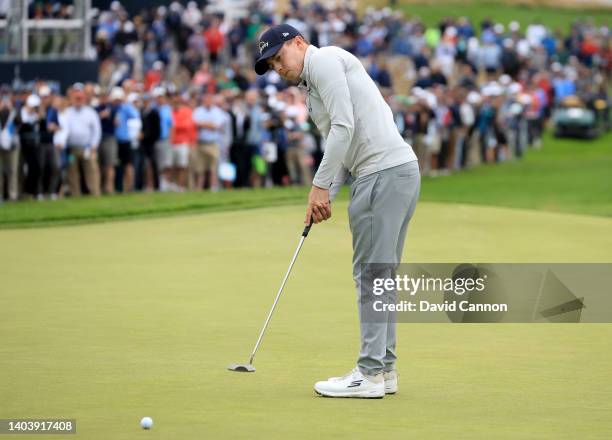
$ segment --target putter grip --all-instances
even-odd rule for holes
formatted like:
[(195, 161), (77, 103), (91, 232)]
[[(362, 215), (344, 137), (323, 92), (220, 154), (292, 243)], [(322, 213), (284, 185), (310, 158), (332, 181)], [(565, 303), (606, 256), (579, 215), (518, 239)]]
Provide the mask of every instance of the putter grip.
[(307, 237), (310, 230), (313, 224), (313, 219), (311, 216), (310, 224), (305, 227), (303, 232), (302, 235), (303, 237)]

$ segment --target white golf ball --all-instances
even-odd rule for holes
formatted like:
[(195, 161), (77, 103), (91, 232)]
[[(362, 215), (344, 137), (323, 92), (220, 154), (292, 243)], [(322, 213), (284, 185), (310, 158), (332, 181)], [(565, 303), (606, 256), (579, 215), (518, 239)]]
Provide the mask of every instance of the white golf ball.
[(151, 417), (143, 417), (140, 422), (142, 428), (145, 429), (151, 429), (153, 425), (153, 421)]

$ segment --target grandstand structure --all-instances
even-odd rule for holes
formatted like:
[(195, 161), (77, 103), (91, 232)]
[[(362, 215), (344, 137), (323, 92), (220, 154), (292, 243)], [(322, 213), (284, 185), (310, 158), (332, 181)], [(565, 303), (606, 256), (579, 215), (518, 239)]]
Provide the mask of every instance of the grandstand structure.
[[(112, 6), (112, 0), (0, 0), (0, 84), (11, 84), (14, 88), (41, 78), (59, 84), (63, 90), (74, 82), (96, 82), (99, 78), (99, 62), (92, 37), (92, 27), (96, 25), (96, 18), (100, 11), (108, 11)], [(229, 23), (249, 14), (249, 0), (198, 0), (194, 2), (207, 13), (222, 15)], [(139, 0), (121, 0), (121, 6), (132, 16), (138, 15), (144, 7), (167, 6), (170, 2), (162, 0), (150, 0), (146, 3)], [(57, 14), (39, 13), (41, 8), (47, 7), (49, 3), (55, 8), (67, 8), (68, 13)]]
[(37, 19), (29, 17), (29, 0), (10, 0), (6, 17), (0, 20), (0, 58), (4, 61), (53, 60), (58, 61), (80, 59), (91, 59), (96, 54), (92, 51), (90, 25), (91, 16), (91, 0), (77, 0), (73, 1), (71, 18), (56, 19), (52, 18)]
[(74, 0), (68, 6), (69, 16), (61, 18), (35, 18), (32, 14), (32, 3), (28, 0), (10, 0), (4, 2), (4, 10), (0, 10), (0, 83), (10, 83), (31, 81), (44, 76), (65, 85), (76, 80), (95, 80), (97, 73), (96, 53), (91, 40), (91, 27), (92, 13), (91, 0)]

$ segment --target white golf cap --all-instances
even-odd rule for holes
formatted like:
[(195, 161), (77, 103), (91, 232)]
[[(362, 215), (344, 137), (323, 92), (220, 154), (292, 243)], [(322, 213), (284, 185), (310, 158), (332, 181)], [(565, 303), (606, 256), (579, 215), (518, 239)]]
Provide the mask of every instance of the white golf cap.
[(290, 106), (286, 108), (285, 113), (287, 117), (291, 118), (295, 118), (299, 116), (299, 112), (296, 106)]
[(503, 74), (499, 79), (499, 83), (503, 86), (507, 86), (512, 82), (512, 78), (508, 75), (507, 74)]
[(489, 86), (489, 90), (490, 96), (494, 96), (495, 97), (500, 96), (502, 95), (504, 90), (503, 89), (498, 83)]
[(468, 103), (473, 104), (477, 104), (481, 102), (481, 95), (474, 91), (470, 91), (472, 92), (469, 92), (466, 98)]
[(424, 98), (424, 96), (425, 90), (420, 87), (413, 87), (411, 90), (412, 95), (418, 98)]
[(424, 77), (424, 76), (428, 76), (431, 72), (429, 68), (426, 66), (421, 66), (418, 71), (418, 75)]
[(140, 96), (136, 93), (133, 92), (128, 95), (127, 100), (129, 103), (133, 103), (140, 100)]
[(155, 87), (151, 93), (153, 97), (161, 97), (166, 95), (166, 92), (164, 88), (162, 87)]
[(267, 95), (275, 95), (277, 92), (277, 88), (273, 85), (267, 85), (264, 90)]
[(124, 90), (120, 87), (114, 87), (111, 91), (110, 95), (110, 99), (113, 100), (122, 100), (125, 98), (125, 94)]
[(522, 87), (520, 83), (516, 82), (512, 82), (508, 87), (508, 93), (512, 95), (520, 93), (522, 91)]
[(457, 28), (453, 27), (455, 26), (450, 26), (445, 29), (444, 35), (449, 37), (453, 37), (457, 36), (458, 33)]
[(524, 105), (531, 105), (532, 101), (532, 97), (528, 94), (523, 94), (519, 95), (519, 102)]
[(29, 95), (26, 101), (26, 105), (29, 107), (37, 107), (40, 105), (41, 101), (39, 97), (39, 96), (32, 94), (33, 95)]
[(516, 115), (514, 116), (521, 114), (523, 110), (523, 106), (519, 103), (518, 102), (514, 102), (510, 107), (509, 109), (511, 114)]
[(124, 22), (124, 31), (128, 33), (130, 33), (134, 31), (135, 30), (135, 26), (133, 22), (129, 21), (125, 21), (127, 22)]
[(38, 91), (38, 95), (41, 97), (46, 97), (52, 94), (50, 93), (52, 92), (50, 87), (46, 85), (42, 85), (39, 89)]
[(435, 109), (437, 107), (438, 103), (436, 96), (432, 93), (428, 92), (425, 92), (424, 98), (427, 103), (427, 104), (431, 109)]

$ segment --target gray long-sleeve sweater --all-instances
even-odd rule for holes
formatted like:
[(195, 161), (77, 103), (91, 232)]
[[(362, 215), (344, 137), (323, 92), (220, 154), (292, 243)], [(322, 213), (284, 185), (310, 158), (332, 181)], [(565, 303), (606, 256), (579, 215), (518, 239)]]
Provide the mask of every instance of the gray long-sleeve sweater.
[(311, 45), (307, 50), (301, 75), (301, 86), (307, 89), (307, 104), (310, 115), (326, 142), (324, 157), (313, 181), (314, 185), (323, 188), (330, 188), (330, 196), (332, 200), (349, 173), (356, 178), (409, 162), (417, 160), (411, 146), (404, 141), (395, 125), (392, 113), (373, 80), (368, 75), (360, 61), (352, 54), (340, 48), (331, 46), (318, 49)]

